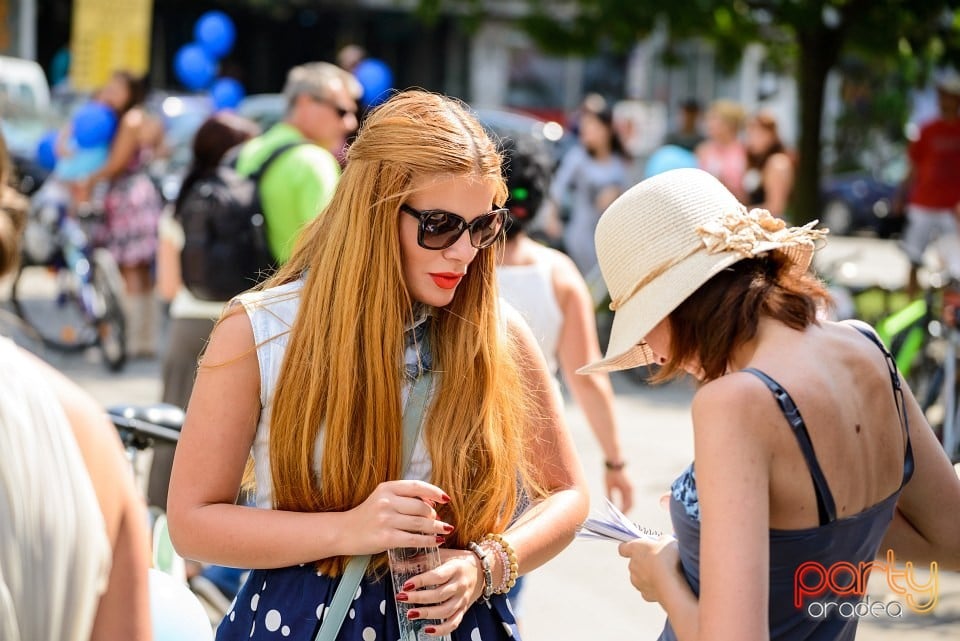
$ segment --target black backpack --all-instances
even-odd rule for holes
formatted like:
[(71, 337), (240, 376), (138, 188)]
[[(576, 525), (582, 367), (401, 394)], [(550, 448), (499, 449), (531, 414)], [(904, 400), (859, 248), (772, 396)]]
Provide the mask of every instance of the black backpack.
[(266, 221), (259, 195), (259, 181), (273, 162), (286, 151), (303, 143), (296, 142), (282, 145), (272, 152), (256, 171), (246, 177), (236, 171), (235, 160), (219, 165), (213, 174), (198, 179), (179, 202), (176, 215), (184, 231), (184, 246), (181, 253), (181, 275), (183, 283), (193, 296), (201, 300), (225, 301), (250, 288), (270, 275), (278, 267), (267, 242)]

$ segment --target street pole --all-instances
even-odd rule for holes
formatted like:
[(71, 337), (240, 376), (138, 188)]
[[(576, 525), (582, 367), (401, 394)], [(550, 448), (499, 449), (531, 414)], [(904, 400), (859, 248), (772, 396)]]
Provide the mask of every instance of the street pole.
[(20, 0), (19, 4), (18, 19), (18, 56), (23, 59), (36, 60), (37, 52), (36, 40), (37, 24), (37, 11), (36, 0)]

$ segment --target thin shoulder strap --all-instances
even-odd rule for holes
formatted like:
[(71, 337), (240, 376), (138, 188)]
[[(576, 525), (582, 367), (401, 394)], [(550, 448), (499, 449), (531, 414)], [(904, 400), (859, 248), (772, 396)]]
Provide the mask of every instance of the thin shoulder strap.
[(754, 368), (747, 368), (742, 371), (751, 373), (763, 381), (773, 394), (784, 416), (791, 427), (805, 459), (814, 484), (820, 525), (824, 525), (836, 519), (836, 510), (834, 500), (822, 470), (817, 460), (807, 428), (794, 401), (782, 386), (764, 372)]
[(898, 417), (905, 434), (906, 443), (904, 461), (904, 465), (901, 488), (911, 479), (914, 469), (914, 460), (909, 429), (909, 423), (903, 389), (896, 362), (892, 355), (875, 333), (857, 323), (847, 323), (874, 343), (882, 352), (886, 361), (896, 404), (898, 409)]
[(281, 145), (272, 151), (256, 170), (249, 174), (249, 178), (257, 183), (263, 176), (275, 160), (292, 148), (300, 146), (307, 143), (300, 141), (296, 141)]
[[(333, 598), (324, 616), (314, 641), (334, 641), (338, 635), (346, 615), (364, 575), (371, 555), (360, 555), (351, 558), (338, 585)], [(402, 469), (406, 470), (409, 466), (413, 452), (425, 415), (429, 399), (429, 393), (432, 386), (432, 373), (423, 371), (413, 383), (402, 415), (403, 433), (403, 464)]]

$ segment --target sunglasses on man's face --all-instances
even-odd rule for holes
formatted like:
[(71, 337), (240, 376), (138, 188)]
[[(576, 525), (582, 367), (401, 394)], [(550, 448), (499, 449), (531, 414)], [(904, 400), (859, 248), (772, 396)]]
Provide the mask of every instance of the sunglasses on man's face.
[(508, 209), (500, 208), (477, 217), (469, 223), (459, 215), (442, 210), (418, 210), (404, 203), (399, 207), (402, 211), (418, 219), (418, 244), (425, 249), (438, 250), (446, 249), (456, 243), (464, 231), (469, 230), (470, 243), (476, 250), (488, 247), (498, 240), (505, 227)]
[(334, 101), (330, 99), (314, 95), (310, 95), (311, 100), (317, 103), (326, 105), (332, 108), (338, 115), (340, 119), (344, 119), (348, 115), (356, 116), (357, 112), (355, 109), (346, 109), (342, 107)]

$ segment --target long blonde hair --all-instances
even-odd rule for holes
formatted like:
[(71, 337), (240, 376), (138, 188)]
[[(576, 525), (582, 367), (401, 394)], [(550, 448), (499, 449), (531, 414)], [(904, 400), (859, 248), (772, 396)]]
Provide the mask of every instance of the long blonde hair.
[[(289, 262), (264, 286), (278, 285), (303, 277), (301, 301), (276, 386), (270, 430), (270, 451), (275, 508), (298, 511), (346, 511), (362, 503), (381, 482), (401, 478), (402, 432), (401, 397), (404, 332), (413, 320), (413, 305), (403, 278), (399, 240), (399, 207), (412, 192), (415, 179), (448, 175), (486, 181), (496, 187), (496, 204), (503, 204), (507, 195), (496, 148), (472, 115), (458, 101), (419, 90), (396, 94), (370, 115), (348, 153), (348, 162), (330, 206), (304, 230)], [(435, 310), (429, 333), (436, 387), (423, 432), (432, 463), (432, 481), (451, 496), (450, 504), (438, 509), (441, 518), (457, 525), (447, 544), (458, 549), (488, 532), (503, 531), (516, 509), (521, 485), (535, 496), (540, 493), (524, 455), (524, 437), (529, 415), (518, 369), (499, 312), (495, 276), (495, 247), (479, 251), (449, 306)], [(312, 468), (315, 439), (325, 439), (319, 479)], [(336, 574), (343, 570), (344, 558), (320, 560), (319, 570)]]

